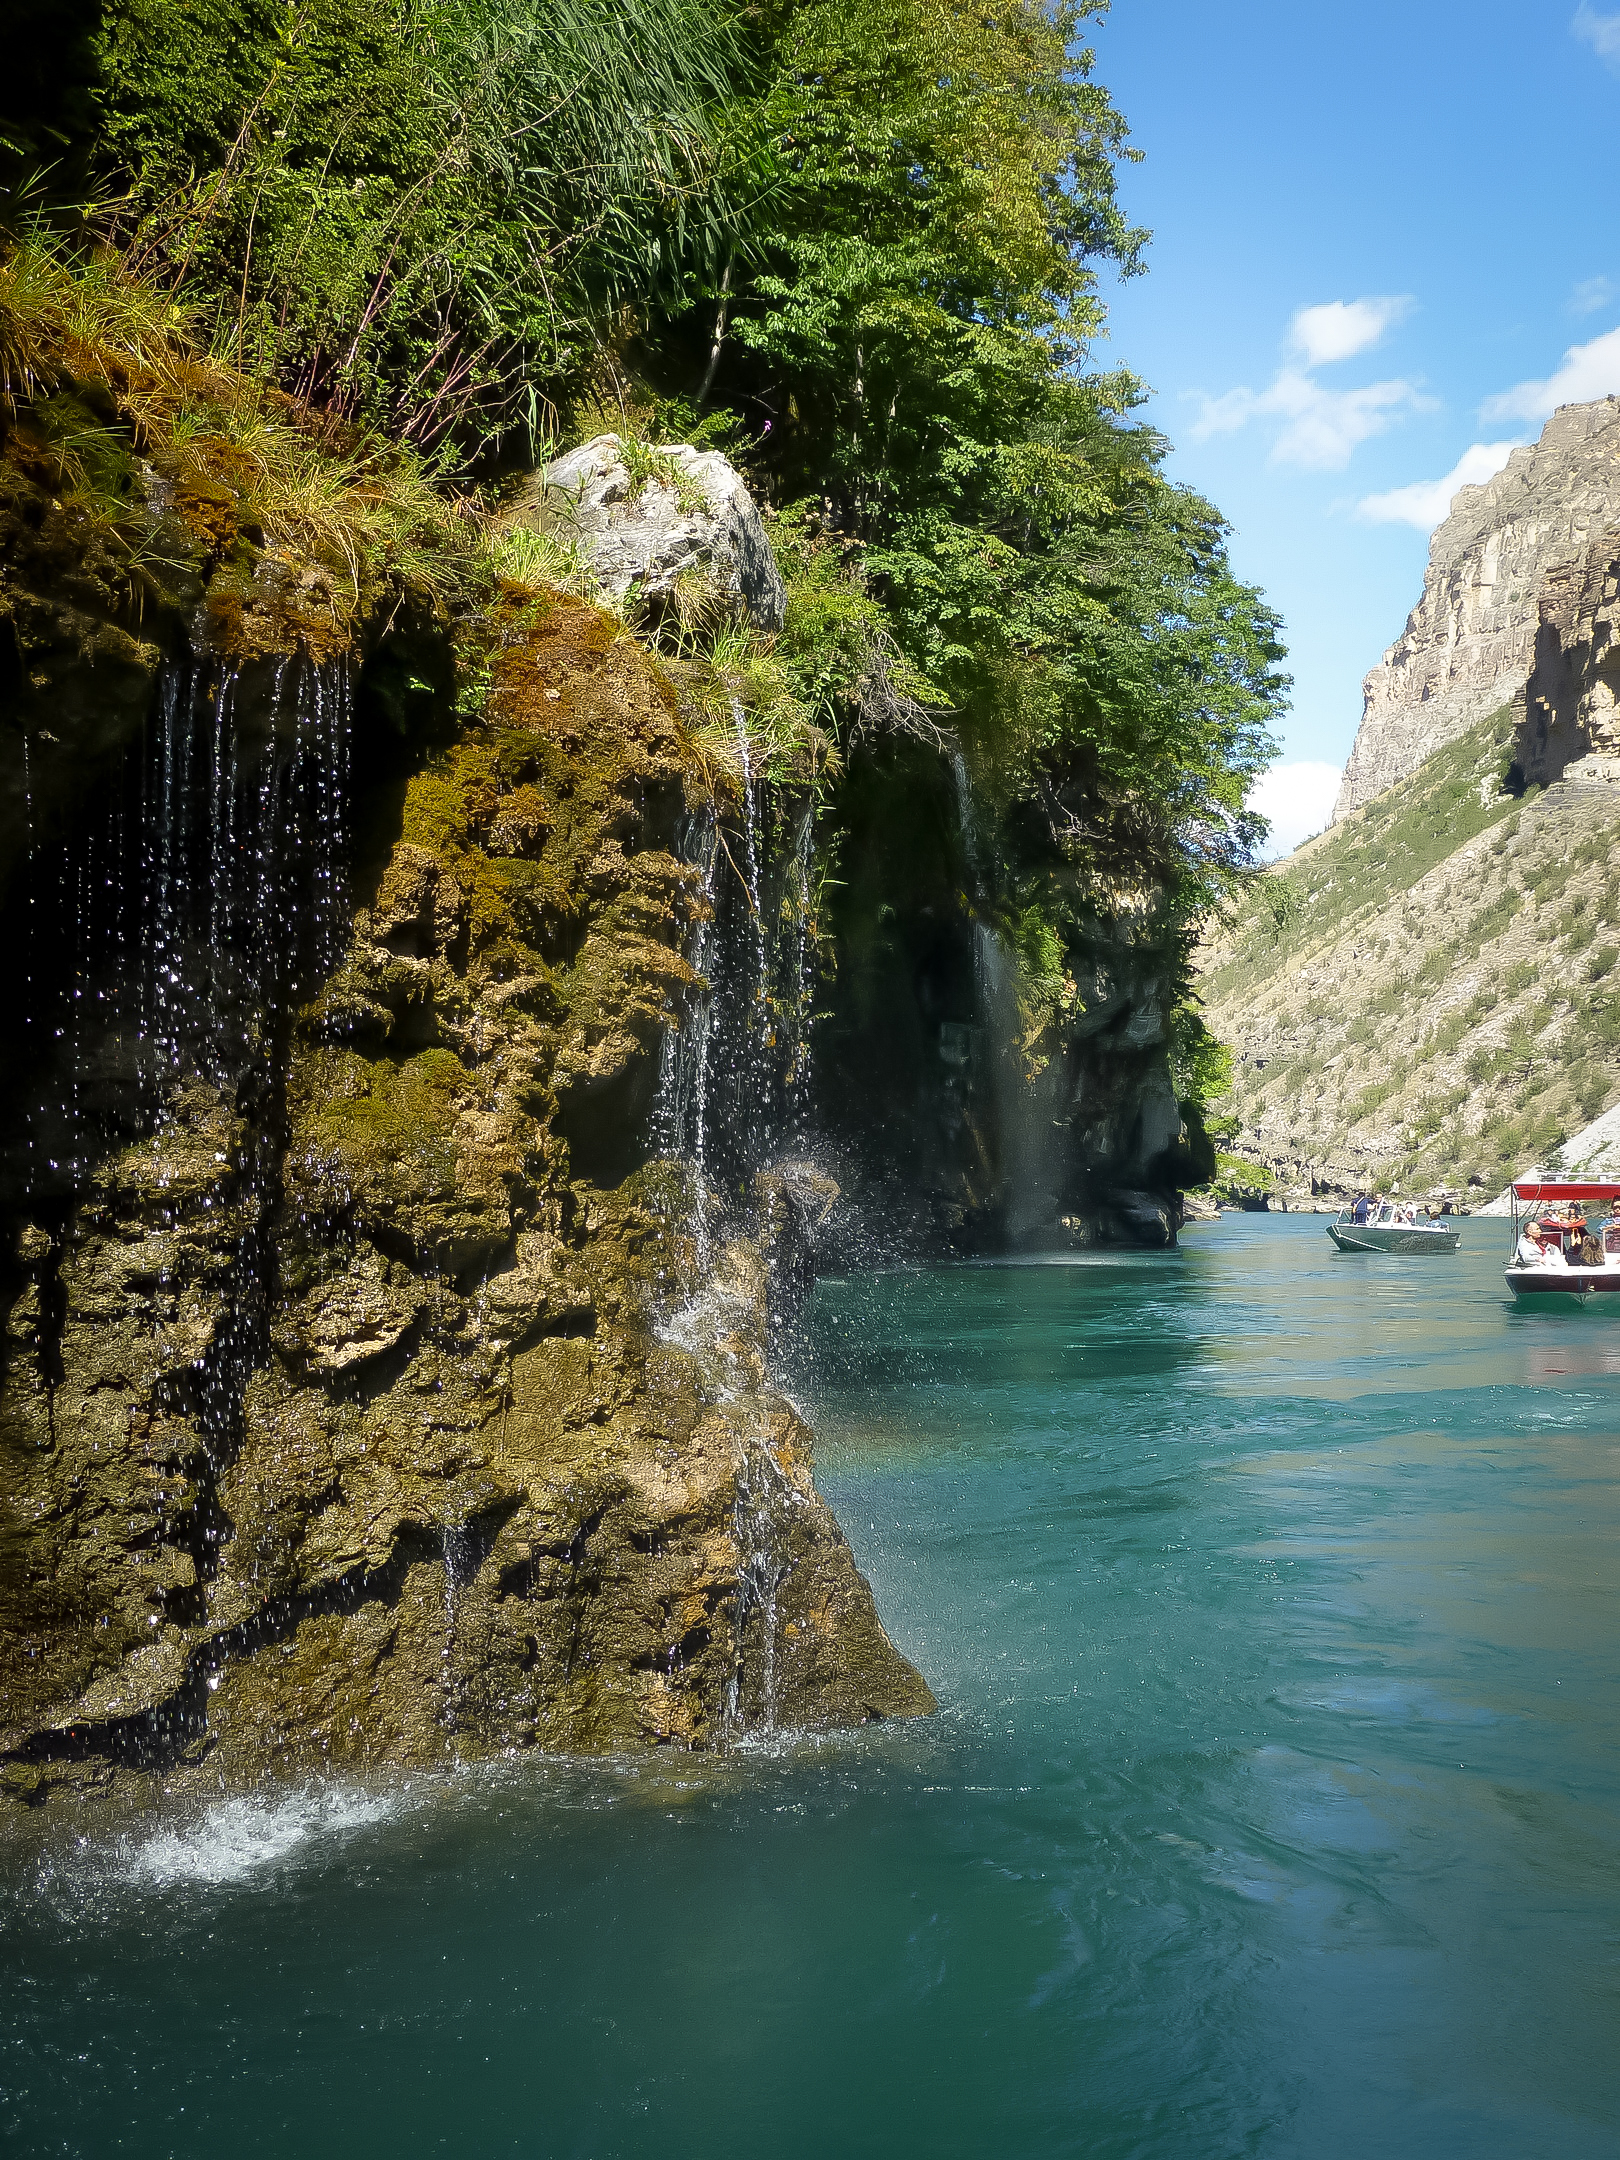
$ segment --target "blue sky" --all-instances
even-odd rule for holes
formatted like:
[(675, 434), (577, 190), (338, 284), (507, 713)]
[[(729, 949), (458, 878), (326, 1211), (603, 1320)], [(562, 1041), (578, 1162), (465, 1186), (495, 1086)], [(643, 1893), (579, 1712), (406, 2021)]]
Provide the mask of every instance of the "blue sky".
[(1319, 826), (1360, 716), (1360, 678), (1398, 634), (1421, 586), (1429, 518), (1443, 507), (1445, 476), (1484, 477), (1511, 442), (1533, 439), (1550, 404), (1620, 391), (1620, 2), (1364, 0), (1355, 9), (1302, 0), (1119, 0), (1089, 41), (1145, 160), (1121, 171), (1125, 211), (1155, 232), (1142, 278), (1104, 281), (1112, 333), (1097, 359), (1131, 366), (1154, 390), (1148, 413), (1176, 445), (1170, 471), (1212, 497), (1232, 523), (1235, 569), (1263, 589), (1286, 621), (1295, 689), (1280, 765), (1262, 800), (1286, 845)]

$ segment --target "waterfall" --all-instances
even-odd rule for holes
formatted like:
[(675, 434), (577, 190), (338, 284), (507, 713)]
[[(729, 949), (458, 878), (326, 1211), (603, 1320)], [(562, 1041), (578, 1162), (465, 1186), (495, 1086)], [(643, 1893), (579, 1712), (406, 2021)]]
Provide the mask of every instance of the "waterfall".
[(96, 1167), (130, 1142), (151, 1144), (156, 1192), (167, 1186), (170, 1136), (197, 1134), (217, 1109), (241, 1136), (228, 1161), (220, 1130), (212, 1186), (181, 1183), (176, 1209), (227, 1210), (236, 1232), (209, 1293), (214, 1307), (206, 1343), (188, 1363), (159, 1363), (152, 1407), (193, 1426), (217, 1471), (239, 1446), (247, 1381), (266, 1356), (273, 1214), (280, 1195), (281, 1096), (295, 1010), (338, 962), (346, 935), (351, 692), (347, 666), (280, 659), (252, 672), (185, 664), (167, 670), (143, 738), (124, 749), (72, 832), (46, 838), (29, 822), (31, 872), (21, 914), (21, 950), (2, 957), (22, 986), (22, 1057), (12, 1071), (0, 1137), (0, 1179), (26, 1208), (47, 1218), (87, 1194)]
[(723, 1213), (745, 1198), (755, 1174), (803, 1151), (808, 1140), (815, 963), (815, 829), (813, 797), (774, 786), (761, 774), (742, 708), (737, 706), (738, 786), (732, 803), (709, 802), (687, 819), (677, 847), (693, 873), (700, 905), (687, 956), (699, 980), (684, 1017), (666, 1034), (652, 1128), (654, 1152), (691, 1170), (699, 1282), (692, 1299), (667, 1322), (666, 1337), (694, 1354), (730, 1414), (735, 1476), (733, 1532), (738, 1559), (733, 1636), (736, 1658), (726, 1698), (724, 1729), (734, 1737), (747, 1726), (771, 1729), (776, 1721), (779, 1591), (790, 1566), (783, 1521), (796, 1496), (775, 1457), (755, 1399), (763, 1373), (733, 1347), (755, 1328), (754, 1312), (711, 1243), (710, 1216), (716, 1199)]
[[(763, 1433), (753, 1432), (738, 1442), (734, 1532), (739, 1554), (735, 1626), (736, 1658), (726, 1694), (724, 1723), (729, 1736), (737, 1737), (749, 1724), (768, 1732), (776, 1726), (778, 1647), (781, 1629), (778, 1595), (790, 1568), (783, 1531), (783, 1516), (797, 1500)], [(752, 1702), (744, 1698), (752, 1648), (757, 1676), (757, 1696)]]
[(952, 748), (949, 759), (957, 803), (959, 831), (968, 868), (976, 874), (981, 867), (980, 838), (976, 809), (965, 759), (961, 748)]
[(1052, 1058), (1038, 1074), (1026, 1071), (1022, 1046), (1023, 1018), (1018, 997), (1018, 961), (999, 932), (980, 920), (974, 924), (975, 993), (979, 1016), (988, 1033), (997, 1127), (1002, 1208), (1007, 1236), (1016, 1244), (1050, 1231), (1057, 1218), (1057, 1192), (1062, 1180), (1061, 1093), (1065, 1068), (1061, 1058)]
[[(694, 871), (700, 911), (687, 956), (699, 980), (688, 1010), (666, 1035), (651, 1129), (655, 1154), (690, 1166), (703, 1193), (716, 1191), (727, 1204), (741, 1197), (754, 1173), (805, 1146), (808, 1126), (814, 974), (814, 803), (808, 796), (773, 787), (760, 776), (743, 713), (737, 709), (740, 783), (734, 807), (709, 802), (687, 818), (678, 845), (681, 859)], [(698, 1238), (706, 1244), (705, 1207), (699, 1202)]]
[(184, 664), (167, 669), (143, 739), (125, 748), (75, 833), (61, 838), (39, 835), (27, 796), (29, 867), (13, 966), (21, 978), (19, 1090), (4, 1145), (8, 1181), (27, 1198), (74, 1192), (108, 1145), (163, 1129), (184, 1086), (195, 1081), (241, 1101), (270, 1087), (295, 1006), (337, 962), (347, 926), (347, 818), (353, 706), (347, 666), (282, 659), (260, 666), (246, 689), (239, 671)]

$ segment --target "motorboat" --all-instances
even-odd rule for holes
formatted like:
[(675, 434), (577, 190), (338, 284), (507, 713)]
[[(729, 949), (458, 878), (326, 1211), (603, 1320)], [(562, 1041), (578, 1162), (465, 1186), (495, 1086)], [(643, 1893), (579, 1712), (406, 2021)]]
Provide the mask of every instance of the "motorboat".
[(1460, 1241), (1460, 1227), (1453, 1218), (1408, 1218), (1394, 1203), (1385, 1202), (1370, 1210), (1365, 1220), (1357, 1220), (1352, 1209), (1344, 1209), (1327, 1227), (1327, 1234), (1342, 1253), (1376, 1253), (1455, 1252)]
[[(1620, 1214), (1600, 1224), (1585, 1221), (1585, 1204), (1606, 1203), (1612, 1211), (1620, 1200), (1620, 1182), (1521, 1180), (1512, 1185), (1513, 1256), (1503, 1274), (1516, 1299), (1539, 1302), (1555, 1298), (1572, 1298), (1583, 1304), (1599, 1293), (1620, 1293)], [(1531, 1262), (1526, 1248), (1537, 1248), (1540, 1257)], [(1583, 1203), (1581, 1215), (1571, 1212), (1575, 1202)]]

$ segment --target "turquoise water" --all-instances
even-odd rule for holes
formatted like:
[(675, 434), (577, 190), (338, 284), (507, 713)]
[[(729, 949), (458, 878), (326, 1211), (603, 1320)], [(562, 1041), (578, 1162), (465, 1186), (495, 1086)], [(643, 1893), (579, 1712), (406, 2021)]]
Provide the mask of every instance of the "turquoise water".
[(1616, 1813), (1620, 1316), (1512, 1312), (1500, 1281), (1505, 1225), (1471, 1224), (1457, 1260), (1339, 1260), (1313, 1218), (1230, 1218), (1190, 1232), (1181, 1253), (890, 1275), (822, 1285), (799, 1389), (821, 1423), (821, 1474), (894, 1631), (941, 1696), (938, 1719), (708, 1763), (514, 1764), (442, 1779), (309, 1789), (167, 1816), (27, 1825), (3, 1846), (0, 2140), (42, 2154), (653, 2156), (927, 2156), (1504, 2160), (1620, 2154), (1620, 1834)]

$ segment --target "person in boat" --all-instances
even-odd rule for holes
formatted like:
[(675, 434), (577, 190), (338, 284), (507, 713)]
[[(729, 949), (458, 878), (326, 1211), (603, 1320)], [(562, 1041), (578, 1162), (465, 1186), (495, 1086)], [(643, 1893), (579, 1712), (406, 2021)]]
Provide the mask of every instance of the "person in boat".
[(1352, 1211), (1352, 1221), (1359, 1225), (1366, 1225), (1369, 1219), (1371, 1208), (1369, 1198), (1364, 1192), (1356, 1197)]

